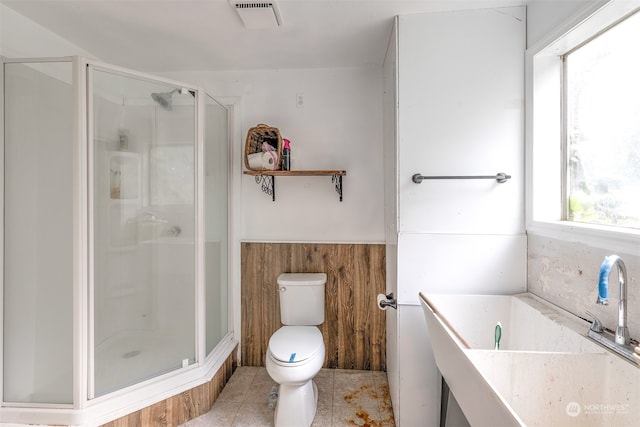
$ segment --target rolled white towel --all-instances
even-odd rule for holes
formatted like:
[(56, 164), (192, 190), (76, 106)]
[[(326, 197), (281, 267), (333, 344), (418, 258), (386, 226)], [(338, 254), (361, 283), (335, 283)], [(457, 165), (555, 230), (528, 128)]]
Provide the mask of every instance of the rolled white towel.
[(632, 354), (637, 364), (638, 363), (640, 366), (640, 345), (639, 345), (634, 348), (634, 353)]

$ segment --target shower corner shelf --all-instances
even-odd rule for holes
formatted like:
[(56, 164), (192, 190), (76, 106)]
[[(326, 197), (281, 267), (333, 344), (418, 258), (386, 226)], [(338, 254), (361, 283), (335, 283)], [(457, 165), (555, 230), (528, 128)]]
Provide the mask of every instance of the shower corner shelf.
[(262, 191), (266, 194), (271, 196), (273, 201), (275, 201), (275, 176), (331, 176), (335, 187), (335, 189), (339, 196), (339, 200), (342, 202), (343, 198), (342, 191), (342, 177), (346, 175), (346, 170), (288, 170), (290, 171), (276, 170), (272, 171), (266, 170), (245, 170), (243, 174), (254, 176), (257, 184), (261, 186)]

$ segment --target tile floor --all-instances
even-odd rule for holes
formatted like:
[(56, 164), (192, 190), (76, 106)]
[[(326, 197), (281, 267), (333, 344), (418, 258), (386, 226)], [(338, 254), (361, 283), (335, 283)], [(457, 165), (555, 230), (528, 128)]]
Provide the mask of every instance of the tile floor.
[[(312, 427), (335, 427), (348, 426), (391, 427), (395, 426), (389, 394), (386, 372), (333, 369), (322, 369), (314, 379), (319, 389), (318, 408)], [(266, 427), (273, 426), (274, 410), (268, 407), (268, 396), (275, 384), (264, 368), (248, 367), (238, 367), (209, 412), (182, 425), (184, 427), (241, 427), (245, 426)]]

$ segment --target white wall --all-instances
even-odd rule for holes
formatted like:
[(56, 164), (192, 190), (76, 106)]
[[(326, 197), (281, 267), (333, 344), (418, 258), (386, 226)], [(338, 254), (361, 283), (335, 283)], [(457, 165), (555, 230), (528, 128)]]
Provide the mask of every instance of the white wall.
[(0, 4), (0, 55), (8, 58), (53, 57), (79, 55), (81, 56), (92, 57), (90, 53), (54, 33), (31, 20), (17, 13), (3, 4)]
[[(400, 107), (398, 143), (399, 147), (399, 231), (408, 233), (523, 234), (524, 227), (523, 110), (523, 59), (524, 47), (524, 12), (513, 16), (487, 9), (477, 11), (470, 18), (465, 11), (426, 15), (423, 23), (414, 25), (412, 16), (400, 17), (399, 88)], [(510, 174), (513, 178), (504, 184), (496, 184), (496, 180), (450, 180), (424, 181), (420, 184), (412, 183), (411, 176), (416, 173), (424, 175), (491, 175), (499, 172)]]
[[(515, 293), (524, 291), (526, 286), (526, 237), (524, 230), (524, 82), (525, 15), (523, 7), (401, 16), (398, 21), (397, 165), (388, 167), (397, 185), (398, 216), (387, 215), (387, 240), (393, 244), (389, 231), (395, 229), (388, 221), (397, 221), (397, 277), (389, 277), (388, 285), (394, 286), (397, 278), (398, 303), (396, 342), (389, 338), (387, 351), (390, 364), (396, 371), (388, 370), (390, 385), (398, 384), (397, 392), (391, 387), (396, 418), (400, 425), (437, 425), (439, 417), (440, 385), (439, 374), (433, 360), (427, 328), (418, 300), (418, 292), (455, 293)], [(490, 180), (427, 180), (415, 185), (411, 179), (413, 174), (444, 176), (451, 175), (493, 175), (499, 172), (510, 174), (512, 178), (503, 184)], [(385, 79), (394, 70), (387, 56)], [(391, 194), (396, 190), (389, 181), (385, 190)], [(394, 137), (390, 132), (385, 132), (386, 139)], [(385, 140), (385, 144), (393, 144), (394, 140)], [(385, 123), (393, 121), (385, 116)]]
[[(263, 193), (252, 176), (241, 175), (241, 240), (280, 242), (334, 242), (379, 243), (384, 241), (384, 216), (382, 154), (382, 70), (378, 68), (342, 68), (336, 69), (268, 70), (247, 71), (174, 73), (172, 77), (202, 85), (211, 93), (220, 98), (240, 98), (239, 115), (241, 134), (236, 136), (234, 150), (243, 152), (247, 130), (259, 123), (265, 123), (278, 128), (283, 136), (291, 140), (292, 154), (292, 169), (344, 169), (348, 173), (343, 179), (343, 201), (340, 202), (330, 177), (276, 177), (276, 201)], [(235, 174), (239, 176), (244, 167), (242, 156), (236, 156)], [(304, 108), (296, 108), (296, 96), (299, 92), (304, 94)]]

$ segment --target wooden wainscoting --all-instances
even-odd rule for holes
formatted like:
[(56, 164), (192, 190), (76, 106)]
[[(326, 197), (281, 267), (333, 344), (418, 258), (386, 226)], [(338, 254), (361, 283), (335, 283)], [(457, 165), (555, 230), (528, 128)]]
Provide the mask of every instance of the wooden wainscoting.
[(101, 427), (127, 427), (160, 426), (174, 427), (208, 412), (230, 378), (236, 366), (236, 347), (211, 380), (201, 385), (115, 420), (102, 425)]
[(386, 350), (385, 313), (377, 308), (377, 294), (385, 292), (385, 244), (326, 244), (304, 243), (241, 243), (241, 303), (242, 317), (241, 364), (247, 366), (265, 366), (265, 358), (269, 338), (280, 326), (277, 276), (284, 272), (326, 272), (328, 277), (325, 294), (325, 322), (320, 326), (326, 346), (325, 368), (357, 369), (386, 371)]

